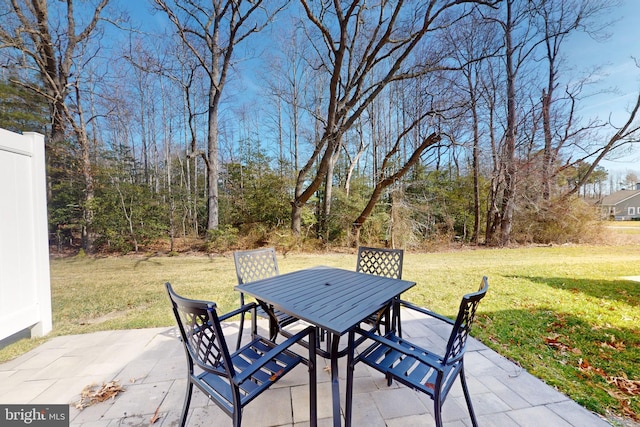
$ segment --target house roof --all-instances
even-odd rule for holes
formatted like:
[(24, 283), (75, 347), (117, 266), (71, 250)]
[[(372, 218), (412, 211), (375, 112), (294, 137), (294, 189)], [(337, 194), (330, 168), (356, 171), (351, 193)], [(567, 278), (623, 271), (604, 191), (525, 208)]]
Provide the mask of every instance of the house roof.
[(603, 198), (601, 204), (604, 206), (614, 206), (620, 203), (636, 196), (640, 194), (640, 190), (621, 190), (607, 196)]

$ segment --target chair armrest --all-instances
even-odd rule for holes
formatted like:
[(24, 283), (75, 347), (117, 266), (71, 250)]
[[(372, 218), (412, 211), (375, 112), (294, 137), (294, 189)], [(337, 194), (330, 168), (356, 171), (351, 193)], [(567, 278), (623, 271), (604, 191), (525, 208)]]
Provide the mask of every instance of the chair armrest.
[(246, 304), (232, 311), (219, 316), (219, 321), (224, 321), (234, 316), (251, 310), (255, 310), (257, 306), (256, 302), (251, 302), (253, 303)]
[(447, 317), (434, 312), (424, 308), (416, 305), (404, 300), (399, 300), (399, 304), (407, 308), (421, 313), (430, 316), (447, 323), (451, 325), (455, 325), (455, 321)]
[[(409, 355), (422, 362), (433, 367), (433, 358), (441, 363), (443, 362), (443, 357), (435, 353), (429, 351), (407, 341), (403, 340), (419, 350), (412, 350), (393, 341), (384, 336), (378, 335), (360, 328), (356, 328), (355, 331), (361, 335), (373, 341), (378, 342), (403, 354)], [(425, 354), (431, 357), (431, 359), (425, 358)]]
[(315, 333), (315, 327), (311, 326), (292, 336), (280, 344), (277, 345), (262, 356), (241, 373), (235, 376), (233, 380), (236, 384), (240, 384), (245, 381), (265, 365), (270, 362), (277, 355), (283, 352), (298, 342), (303, 338), (312, 333)]

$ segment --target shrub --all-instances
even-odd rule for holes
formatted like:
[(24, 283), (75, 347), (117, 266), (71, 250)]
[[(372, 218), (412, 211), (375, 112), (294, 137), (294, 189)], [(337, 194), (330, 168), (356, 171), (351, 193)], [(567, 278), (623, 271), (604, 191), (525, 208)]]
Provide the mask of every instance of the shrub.
[(208, 231), (207, 240), (205, 244), (205, 250), (210, 253), (213, 252), (223, 252), (234, 249), (238, 242), (238, 229), (230, 225), (221, 225), (216, 229)]
[(553, 200), (543, 207), (535, 207), (531, 205), (525, 210), (517, 211), (515, 216), (512, 236), (515, 241), (522, 243), (560, 244), (569, 243), (592, 243), (598, 240), (602, 232), (595, 209), (580, 198), (575, 197), (568, 199), (559, 199)]

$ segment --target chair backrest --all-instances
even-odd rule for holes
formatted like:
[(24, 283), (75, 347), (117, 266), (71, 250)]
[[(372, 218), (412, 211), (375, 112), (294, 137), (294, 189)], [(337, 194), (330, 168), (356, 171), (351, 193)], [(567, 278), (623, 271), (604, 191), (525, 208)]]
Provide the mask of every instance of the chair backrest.
[(188, 358), (204, 370), (228, 378), (236, 376), (228, 349), (216, 311), (216, 304), (211, 302), (187, 299), (176, 294), (173, 290), (170, 283), (165, 284), (171, 302), (173, 310), (187, 354)]
[(446, 364), (452, 364), (458, 362), (463, 356), (465, 351), (467, 339), (471, 330), (475, 318), (475, 314), (480, 301), (486, 294), (488, 287), (488, 281), (487, 277), (483, 277), (479, 290), (475, 292), (463, 296), (457, 317), (450, 335), (443, 361)]
[(255, 250), (241, 251), (234, 252), (234, 260), (238, 284), (243, 284), (252, 282), (258, 280), (275, 276), (279, 274), (278, 266), (276, 256), (275, 248), (264, 248)]
[(358, 252), (356, 271), (371, 274), (392, 278), (402, 279), (403, 249), (397, 249), (375, 248), (360, 246)]

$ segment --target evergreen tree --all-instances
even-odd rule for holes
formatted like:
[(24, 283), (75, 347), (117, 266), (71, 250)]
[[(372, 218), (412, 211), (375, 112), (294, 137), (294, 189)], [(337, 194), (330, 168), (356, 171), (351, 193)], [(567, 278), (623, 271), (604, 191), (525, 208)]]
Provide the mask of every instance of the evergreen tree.
[(0, 127), (17, 133), (28, 132), (37, 132), (42, 134), (46, 134), (46, 126), (49, 121), (48, 116), (48, 109), (46, 100), (42, 97), (20, 85), (14, 83), (18, 79), (12, 78), (13, 79), (0, 81)]

